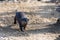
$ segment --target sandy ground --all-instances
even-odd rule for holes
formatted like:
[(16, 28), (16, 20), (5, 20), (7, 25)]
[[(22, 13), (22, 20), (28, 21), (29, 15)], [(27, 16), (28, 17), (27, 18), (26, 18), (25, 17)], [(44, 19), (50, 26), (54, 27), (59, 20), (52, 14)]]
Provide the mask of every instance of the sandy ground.
[[(43, 24), (32, 24), (32, 25), (28, 25), (25, 32), (24, 32), (19, 31), (19, 27), (15, 25), (13, 26), (10, 25), (10, 26), (6, 26), (6, 27), (0, 27), (0, 40), (60, 40), (60, 36), (59, 35), (60, 35), (60, 25), (59, 24), (53, 23), (52, 24), (51, 23), (43, 23)], [(9, 8), (11, 6), (7, 4), (5, 4), (8, 5), (9, 7), (1, 5), (3, 6), (3, 9), (2, 10), (6, 7), (7, 9), (15, 8), (15, 6), (12, 7), (11, 8)], [(34, 7), (35, 5), (32, 4)], [(45, 4), (43, 4), (44, 6)], [(48, 5), (47, 3), (46, 5)], [(2, 8), (1, 6), (0, 8)], [(52, 4), (52, 5), (54, 5)], [(10, 4), (10, 3), (9, 3)], [(37, 3), (36, 4), (37, 4)], [(13, 5), (13, 4), (12, 4)], [(27, 5), (27, 4), (26, 4)], [(38, 4), (39, 5), (39, 4)], [(22, 6), (23, 6), (23, 5)], [(5, 11), (5, 10), (4, 11)], [(7, 10), (8, 11), (8, 10)], [(45, 11), (45, 10), (44, 11)], [(3, 12), (3, 11), (2, 11)], [(49, 15), (48, 16), (49, 16)]]
[[(48, 23), (49, 24), (45, 23), (47, 24), (43, 23), (45, 24), (36, 25), (32, 26), (34, 25), (28, 25), (25, 32), (18, 31), (19, 28), (16, 29), (14, 26), (16, 25), (13, 26), (4, 27), (0, 27), (0, 40), (60, 40), (60, 36), (59, 38), (60, 32), (60, 25), (55, 23), (56, 24), (52, 24)], [(16, 27), (17, 27), (18, 26), (16, 26)], [(12, 27), (13, 27), (13, 28), (12, 29)]]

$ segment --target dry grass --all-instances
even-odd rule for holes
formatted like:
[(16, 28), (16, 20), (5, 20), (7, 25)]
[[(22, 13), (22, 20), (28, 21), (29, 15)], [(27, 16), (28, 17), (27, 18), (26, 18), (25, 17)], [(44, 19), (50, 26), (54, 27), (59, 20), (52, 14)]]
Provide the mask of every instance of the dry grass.
[(0, 3), (0, 12), (10, 11), (14, 10), (18, 9), (16, 10), (22, 11), (29, 12), (34, 10), (37, 9), (37, 6), (41, 6), (50, 5), (56, 5), (54, 4), (48, 3), (50, 4), (38, 2), (34, 2), (32, 3)]

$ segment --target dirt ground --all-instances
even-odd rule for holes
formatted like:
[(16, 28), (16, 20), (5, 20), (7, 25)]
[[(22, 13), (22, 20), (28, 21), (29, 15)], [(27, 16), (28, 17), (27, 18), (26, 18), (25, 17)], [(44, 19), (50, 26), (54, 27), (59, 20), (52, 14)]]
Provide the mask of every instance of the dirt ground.
[(60, 40), (60, 35), (59, 37), (60, 33), (60, 25), (55, 23), (49, 24), (51, 23), (46, 23), (42, 24), (39, 25), (37, 24), (35, 25), (27, 25), (26, 31), (24, 32), (19, 31), (19, 28), (16, 29), (15, 26), (18, 27), (16, 25), (12, 26), (4, 27), (0, 27), (0, 40)]
[[(32, 24), (32, 25), (27, 25), (26, 31), (24, 32), (19, 31), (19, 27), (17, 25), (9, 25), (9, 26), (7, 26), (6, 27), (4, 26), (4, 27), (0, 27), (0, 40), (60, 40), (60, 25), (56, 23), (41, 23), (41, 24)], [(8, 3), (3, 3), (0, 5), (0, 8), (2, 8), (2, 9), (0, 9), (0, 12), (3, 12), (3, 11), (10, 11), (10, 10), (15, 9), (15, 8), (20, 9), (21, 8), (21, 9), (24, 9), (24, 8), (22, 8), (17, 5), (20, 5), (20, 4), (15, 4), (15, 5), (13, 3), (10, 3), (8, 4)], [(36, 5), (40, 7), (39, 3), (33, 3), (36, 4), (36, 5), (33, 5), (32, 3), (31, 4), (29, 4), (30, 6), (28, 6), (28, 4), (24, 4), (20, 6), (24, 6), (25, 7), (24, 5), (27, 5), (27, 7), (30, 7), (31, 6), (32, 7), (32, 5), (35, 7), (36, 7)], [(47, 5), (47, 6), (49, 6), (50, 4), (42, 4), (40, 3), (42, 6), (45, 5), (45, 6)], [(27, 9), (25, 9), (24, 11), (28, 11), (29, 12), (29, 10), (27, 10), (27, 9), (31, 9), (31, 8), (27, 8)], [(47, 9), (43, 10), (44, 12), (47, 12), (45, 10), (47, 10)], [(3, 18), (4, 20), (3, 20), (3, 23), (5, 19)], [(52, 7), (54, 9), (54, 7)], [(48, 16), (50, 16), (50, 14)], [(12, 21), (11, 19), (10, 21)], [(50, 7), (47, 7), (50, 8)], [(57, 16), (55, 15), (55, 16)], [(53, 4), (52, 4), (53, 5)], [(55, 5), (55, 4), (54, 4)], [(13, 5), (14, 5), (14, 6)], [(45, 8), (46, 8), (46, 7)], [(8, 10), (7, 10), (8, 9)], [(34, 9), (33, 9), (34, 10)], [(40, 11), (40, 10), (39, 10)], [(53, 15), (52, 15), (53, 16)], [(59, 15), (60, 16), (60, 15)], [(4, 17), (4, 16), (3, 16)], [(10, 19), (10, 18), (9, 18)], [(9, 21), (9, 20), (8, 20)]]

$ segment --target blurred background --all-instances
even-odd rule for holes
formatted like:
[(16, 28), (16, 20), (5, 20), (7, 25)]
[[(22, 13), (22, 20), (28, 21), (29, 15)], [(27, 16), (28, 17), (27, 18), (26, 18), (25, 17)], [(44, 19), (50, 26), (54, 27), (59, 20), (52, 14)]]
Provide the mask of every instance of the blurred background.
[[(60, 17), (60, 0), (0, 0), (0, 40), (60, 40), (60, 24), (57, 24), (57, 21)], [(18, 22), (16, 25), (13, 25), (15, 13), (16, 13), (16, 9), (18, 11), (24, 12), (29, 20), (26, 30), (27, 33), (17, 31), (19, 30)]]

